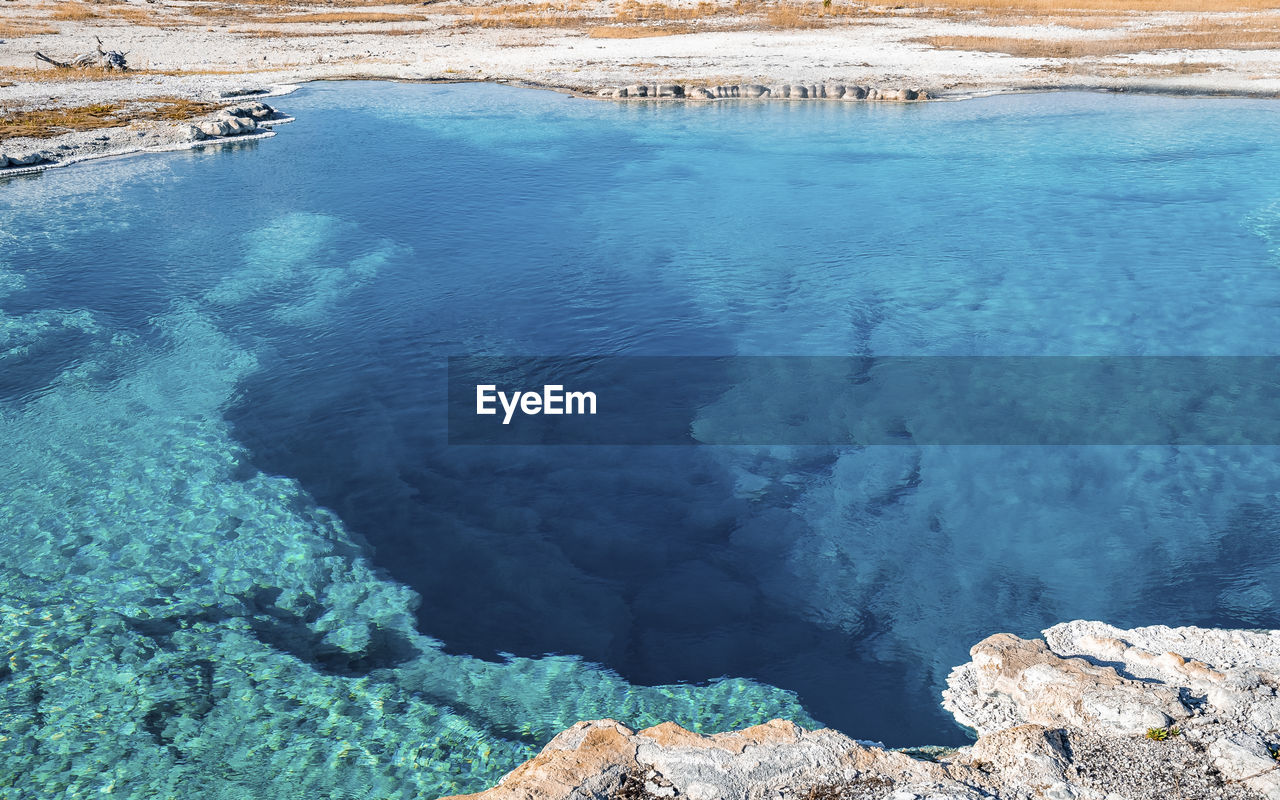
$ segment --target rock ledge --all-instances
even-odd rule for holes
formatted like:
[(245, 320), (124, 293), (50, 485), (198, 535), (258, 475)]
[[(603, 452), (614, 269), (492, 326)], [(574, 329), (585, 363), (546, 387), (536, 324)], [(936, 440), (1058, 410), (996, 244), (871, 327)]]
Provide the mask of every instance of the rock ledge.
[(722, 800), (976, 800), (980, 798), (1074, 800), (1280, 800), (1280, 632), (1156, 627), (1121, 630), (1099, 622), (1075, 621), (1045, 630), (1045, 639), (1027, 640), (1008, 634), (993, 635), (971, 648), (972, 660), (951, 672), (943, 705), (979, 735), (976, 742), (931, 762), (826, 730), (808, 731), (781, 719), (735, 732), (704, 736), (667, 723), (636, 732), (613, 720), (581, 722), (555, 737), (540, 754), (511, 772), (495, 787), (468, 800), (646, 800), (653, 797)]

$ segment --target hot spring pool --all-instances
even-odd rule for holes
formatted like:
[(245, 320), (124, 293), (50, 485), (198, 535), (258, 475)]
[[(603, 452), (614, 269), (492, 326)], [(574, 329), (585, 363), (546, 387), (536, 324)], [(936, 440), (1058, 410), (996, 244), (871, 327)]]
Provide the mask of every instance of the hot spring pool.
[(449, 447), (444, 438), (445, 359), (451, 355), (1280, 355), (1280, 150), (1273, 102), (1049, 94), (913, 105), (816, 103), (612, 104), (495, 85), (314, 84), (277, 103), (299, 119), (270, 141), (90, 163), (0, 185), (0, 700), (3, 776), (43, 795), (408, 798), (484, 788), (573, 721), (610, 716), (636, 726), (671, 719), (703, 731), (739, 727), (779, 716), (901, 745), (966, 741), (938, 704), (943, 678), (977, 640), (998, 630), (1028, 635), (1063, 619), (1280, 628), (1280, 453), (1269, 447)]

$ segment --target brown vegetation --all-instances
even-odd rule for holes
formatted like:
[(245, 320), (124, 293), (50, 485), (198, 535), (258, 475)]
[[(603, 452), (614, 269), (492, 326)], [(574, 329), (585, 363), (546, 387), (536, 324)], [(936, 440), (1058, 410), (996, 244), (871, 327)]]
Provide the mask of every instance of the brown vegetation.
[(510, 4), (460, 9), (471, 15), (470, 24), (487, 28), (510, 27), (587, 27), (587, 34), (595, 38), (640, 38), (675, 35), (705, 30), (743, 30), (765, 28), (801, 28), (818, 27), (837, 17), (869, 16), (866, 7), (852, 4), (826, 5), (819, 2), (794, 2), (790, 0), (736, 0), (732, 3), (700, 2), (688, 5), (678, 5), (659, 2), (646, 3), (635, 0), (623, 0), (615, 8), (611, 19), (592, 15), (579, 3)]
[(1102, 57), (1165, 50), (1193, 50), (1224, 49), (1239, 50), (1280, 49), (1280, 30), (1274, 27), (1258, 28), (1258, 20), (1247, 23), (1206, 23), (1190, 28), (1159, 28), (1130, 33), (1116, 37), (1081, 39), (1041, 39), (993, 36), (934, 36), (915, 40), (936, 48), (999, 53), (1028, 58), (1063, 58)]
[(0, 140), (15, 137), (33, 137), (46, 138), (71, 131), (96, 129), (124, 124), (118, 116), (121, 108), (118, 104), (102, 103), (71, 108), (45, 109), (26, 111), (11, 111), (0, 113)]
[(523, 4), (505, 4), (476, 8), (468, 8), (462, 10), (470, 15), (470, 24), (482, 28), (567, 28), (576, 27), (591, 19), (572, 12), (578, 10), (568, 3), (525, 3)]
[(656, 26), (598, 26), (588, 29), (588, 35), (593, 38), (629, 39), (680, 35), (696, 32), (697, 28), (691, 25), (678, 24)]
[(58, 34), (58, 29), (39, 22), (24, 20), (0, 20), (0, 37), (7, 38), (17, 38), (26, 36)]
[(250, 16), (239, 21), (256, 24), (301, 24), (305, 23), (322, 24), (331, 24), (407, 22), (419, 22), (424, 20), (424, 16), (419, 14), (364, 12), (324, 12), (322, 13), (307, 13), (273, 16)]
[(1115, 14), (1130, 12), (1178, 12), (1211, 13), (1255, 11), (1275, 11), (1275, 0), (895, 0), (893, 5), (898, 8), (909, 8), (935, 10), (992, 12), (996, 11), (1015, 12), (1039, 15), (1059, 15), (1063, 13), (1104, 12)]
[(16, 137), (48, 138), (70, 132), (122, 126), (134, 120), (181, 121), (206, 113), (218, 107), (214, 104), (175, 97), (150, 97), (129, 104), (113, 103), (101, 103), (82, 106), (18, 111), (0, 109), (0, 140)]
[(48, 15), (50, 19), (57, 21), (82, 21), (91, 19), (100, 18), (100, 14), (86, 3), (74, 2), (65, 2), (60, 4)]
[(771, 7), (767, 10), (764, 18), (767, 25), (772, 28), (790, 29), (818, 27), (823, 24), (822, 20), (808, 8), (802, 5), (787, 3), (780, 3)]
[(1042, 71), (1056, 74), (1086, 77), (1144, 77), (1175, 76), (1201, 74), (1223, 68), (1224, 64), (1216, 62), (1185, 62), (1150, 64), (1101, 64), (1068, 62), (1040, 67)]
[(700, 2), (695, 6), (674, 6), (663, 3), (642, 3), (635, 0), (624, 0), (616, 6), (614, 14), (615, 21), (622, 23), (633, 23), (649, 21), (684, 21), (713, 16), (722, 12), (722, 7), (713, 2)]
[(342, 27), (305, 31), (284, 31), (278, 28), (236, 28), (228, 29), (228, 33), (257, 38), (284, 38), (348, 37), (360, 35), (383, 36), (422, 36), (426, 31), (422, 28), (352, 28)]
[(101, 81), (126, 79), (137, 75), (164, 74), (149, 70), (132, 70), (125, 72), (116, 70), (86, 69), (76, 69), (53, 67), (0, 67), (0, 80), (10, 81), (16, 83), (39, 82), (86, 81)]

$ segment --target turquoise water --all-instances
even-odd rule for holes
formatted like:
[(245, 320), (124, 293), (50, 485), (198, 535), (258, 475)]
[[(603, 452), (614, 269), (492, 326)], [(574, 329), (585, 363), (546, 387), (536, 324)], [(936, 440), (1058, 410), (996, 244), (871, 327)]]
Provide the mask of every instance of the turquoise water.
[[(315, 84), (277, 103), (299, 119), (268, 142), (85, 164), (0, 185), (0, 646), (0, 796), (409, 798), (483, 788), (574, 720), (610, 716), (638, 726), (669, 718), (708, 731), (782, 717), (905, 745), (964, 741), (937, 705), (942, 678), (978, 638), (1003, 629), (1026, 635), (1063, 618), (1280, 627), (1277, 451), (1264, 447), (450, 448), (444, 441), (445, 358), (457, 354), (1280, 355), (1280, 150), (1271, 103), (1056, 94), (919, 105), (598, 103), (502, 86)], [(698, 412), (708, 424), (782, 393), (804, 390), (785, 382), (743, 390)]]

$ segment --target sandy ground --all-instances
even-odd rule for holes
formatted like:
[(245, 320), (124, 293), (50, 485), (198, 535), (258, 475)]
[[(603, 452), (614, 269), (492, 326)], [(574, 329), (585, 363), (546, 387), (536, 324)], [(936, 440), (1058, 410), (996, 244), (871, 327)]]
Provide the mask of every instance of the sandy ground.
[[(245, 5), (181, 0), (82, 3), (41, 0), (0, 0), (0, 30), (19, 35), (0, 35), (0, 115), (31, 109), (129, 101), (156, 96), (216, 99), (229, 90), (282, 86), (317, 79), (354, 78), (509, 81), (595, 94), (602, 89), (636, 83), (717, 84), (844, 83), (886, 88), (917, 88), (944, 99), (997, 92), (1057, 88), (1280, 96), (1280, 47), (1270, 49), (1155, 49), (1068, 58), (938, 48), (927, 37), (992, 37), (1041, 43), (1096, 43), (1152, 32), (1243, 25), (1274, 27), (1280, 18), (1269, 12), (1098, 12), (1082, 15), (999, 13), (970, 10), (836, 5), (844, 14), (825, 16), (820, 1), (791, 7), (807, 15), (799, 26), (776, 26), (758, 4), (752, 11), (704, 2), (696, 20), (677, 16), (692, 0), (671, 0), (659, 8), (676, 18), (622, 18), (620, 0), (564, 0), (562, 4), (496, 6), (447, 0), (420, 5), (361, 5), (358, 0), (244, 0)], [(123, 79), (53, 70), (33, 59), (37, 50), (63, 60), (93, 49), (96, 36), (110, 49), (126, 51), (133, 72)], [(321, 12), (352, 17), (324, 22), (292, 22), (289, 16)], [(36, 147), (36, 142), (5, 140), (0, 132), (0, 152)], [(117, 130), (96, 134), (98, 151), (114, 148)], [(83, 149), (75, 137), (43, 142), (79, 153)], [(159, 145), (173, 146), (181, 140), (161, 132)], [(603, 35), (665, 34), (631, 38), (599, 38)], [(390, 21), (370, 20), (369, 14), (387, 15)]]

